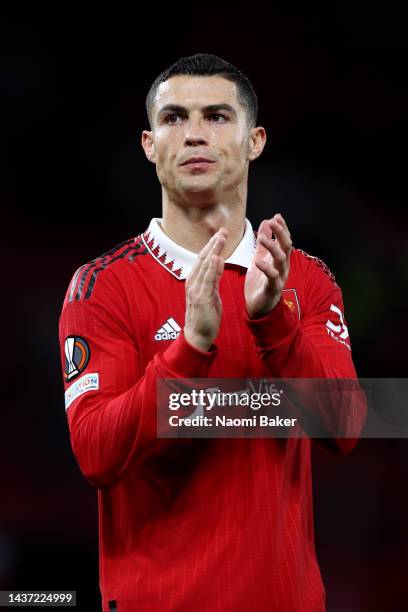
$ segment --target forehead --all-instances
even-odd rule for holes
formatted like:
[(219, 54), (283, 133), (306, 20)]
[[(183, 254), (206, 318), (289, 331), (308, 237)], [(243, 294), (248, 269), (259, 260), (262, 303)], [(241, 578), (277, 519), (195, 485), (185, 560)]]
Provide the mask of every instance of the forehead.
[(242, 108), (237, 99), (237, 89), (235, 83), (227, 80), (219, 76), (201, 76), (179, 75), (169, 79), (161, 84), (158, 88), (154, 100), (154, 112), (159, 112), (161, 107), (168, 104), (184, 106), (188, 109), (199, 108), (203, 106), (226, 103), (231, 105), (237, 111)]

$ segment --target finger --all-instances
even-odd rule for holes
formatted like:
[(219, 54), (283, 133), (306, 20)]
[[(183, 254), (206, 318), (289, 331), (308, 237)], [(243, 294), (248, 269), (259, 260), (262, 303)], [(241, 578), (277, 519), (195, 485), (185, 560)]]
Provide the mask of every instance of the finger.
[(272, 238), (272, 231), (270, 225), (270, 220), (263, 220), (259, 226), (257, 233), (256, 252), (261, 254), (265, 252), (266, 250), (261, 241), (261, 237)]
[(208, 270), (211, 266), (211, 262), (213, 255), (217, 256), (221, 252), (223, 247), (224, 247), (226, 238), (222, 233), (217, 236), (205, 258), (203, 262), (201, 263), (196, 276), (193, 280), (198, 290), (199, 290), (204, 281), (204, 278)]
[(258, 230), (258, 236), (264, 236), (271, 237), (270, 220), (263, 220), (260, 224)]
[(274, 265), (274, 264), (261, 259), (255, 261), (255, 263), (256, 267), (264, 273), (270, 282), (274, 282), (279, 276), (279, 271)]
[(219, 264), (219, 256), (213, 254), (210, 259), (208, 267), (203, 278), (201, 289), (202, 293), (206, 294), (211, 297), (217, 284), (217, 275)]
[(281, 224), (277, 219), (273, 218), (270, 222), (270, 227), (273, 233), (276, 237), (282, 250), (287, 254), (291, 251), (292, 247), (292, 243), (291, 239), (290, 234), (286, 227)]
[(217, 289), (218, 291), (219, 282), (224, 271), (224, 265), (225, 261), (223, 257), (219, 256), (218, 257), (218, 264), (216, 274), (216, 280), (215, 280)]
[(287, 263), (287, 255), (282, 249), (278, 241), (273, 239), (270, 239), (265, 237), (261, 237), (261, 241), (263, 245), (269, 252), (272, 255), (273, 261), (277, 269), (281, 272), (285, 272), (285, 267)]
[(279, 213), (278, 213), (274, 215), (273, 219), (277, 220), (288, 232), (290, 236), (290, 232), (285, 220), (281, 214)]
[(224, 233), (219, 232), (217, 238), (214, 243), (211, 251), (213, 255), (220, 255), (225, 245), (226, 241), (226, 234)]
[(187, 277), (186, 282), (187, 287), (193, 284), (196, 278), (210, 248), (212, 243), (215, 239), (214, 235), (208, 242), (205, 246), (203, 250), (198, 253), (191, 270)]
[(219, 257), (219, 263), (217, 271), (217, 275), (218, 279), (222, 276), (224, 270), (224, 266), (225, 260), (223, 257)]
[(198, 254), (192, 269), (190, 273), (190, 278), (196, 275), (201, 266), (211, 249), (219, 233), (215, 233), (209, 240), (203, 248)]
[(220, 228), (220, 230), (213, 235), (206, 244), (203, 248), (198, 254), (196, 260), (190, 273), (189, 277), (190, 283), (196, 277), (206, 258), (215, 244), (218, 238), (221, 236), (226, 238), (227, 230), (224, 228)]

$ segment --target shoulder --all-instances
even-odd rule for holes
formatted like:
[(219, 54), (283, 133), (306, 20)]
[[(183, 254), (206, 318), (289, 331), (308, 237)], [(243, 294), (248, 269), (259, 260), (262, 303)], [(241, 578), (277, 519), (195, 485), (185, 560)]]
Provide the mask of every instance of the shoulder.
[(114, 284), (113, 278), (115, 277), (120, 285), (120, 277), (125, 274), (128, 267), (133, 265), (138, 261), (138, 256), (147, 254), (148, 251), (142, 239), (142, 233), (135, 238), (132, 238), (117, 245), (101, 255), (79, 267), (74, 274), (68, 289), (66, 297), (66, 301), (70, 303), (79, 300), (90, 300), (93, 296), (96, 286), (102, 285), (106, 282)]
[(66, 292), (60, 319), (60, 329), (61, 337), (79, 333), (78, 330), (86, 329), (88, 335), (92, 335), (96, 327), (115, 329), (117, 335), (121, 331), (129, 335), (131, 326), (131, 320), (130, 307), (126, 288), (129, 281), (129, 269), (135, 269), (139, 255), (143, 255), (146, 251), (141, 235), (123, 242), (78, 268), (74, 274)]
[(304, 315), (320, 310), (325, 310), (332, 304), (343, 304), (342, 297), (342, 292), (337, 282), (334, 274), (325, 262), (317, 257), (310, 254), (301, 249), (293, 249), (291, 257), (291, 268), (302, 289), (301, 293), (303, 297)]
[(338, 287), (334, 273), (331, 270), (325, 262), (317, 257), (312, 255), (301, 249), (294, 248), (292, 252), (291, 261), (299, 270), (302, 274), (306, 274), (306, 281), (315, 278), (320, 278), (326, 281), (335, 287)]

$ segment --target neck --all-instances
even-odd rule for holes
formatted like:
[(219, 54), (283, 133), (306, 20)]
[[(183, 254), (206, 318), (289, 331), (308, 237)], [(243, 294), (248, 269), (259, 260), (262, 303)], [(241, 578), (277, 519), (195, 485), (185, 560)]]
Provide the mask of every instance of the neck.
[(228, 235), (222, 255), (227, 259), (234, 251), (244, 235), (245, 225), (246, 198), (239, 198), (234, 204), (222, 202), (217, 202), (207, 206), (198, 207), (194, 205), (188, 206), (184, 203), (180, 205), (170, 199), (163, 190), (163, 214), (162, 229), (170, 239), (186, 249), (195, 253), (199, 253), (211, 237), (222, 227), (228, 229)]

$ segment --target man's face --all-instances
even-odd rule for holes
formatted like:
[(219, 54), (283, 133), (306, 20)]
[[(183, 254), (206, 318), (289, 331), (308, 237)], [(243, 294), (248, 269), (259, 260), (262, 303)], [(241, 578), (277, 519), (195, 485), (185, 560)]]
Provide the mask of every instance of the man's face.
[(142, 143), (149, 159), (155, 163), (158, 177), (163, 187), (171, 194), (187, 197), (193, 195), (197, 198), (200, 194), (207, 199), (235, 191), (246, 185), (249, 158), (251, 159), (250, 131), (245, 110), (238, 100), (235, 84), (219, 76), (204, 77), (183, 75), (170, 78), (159, 86), (152, 110), (152, 132), (144, 132)]

